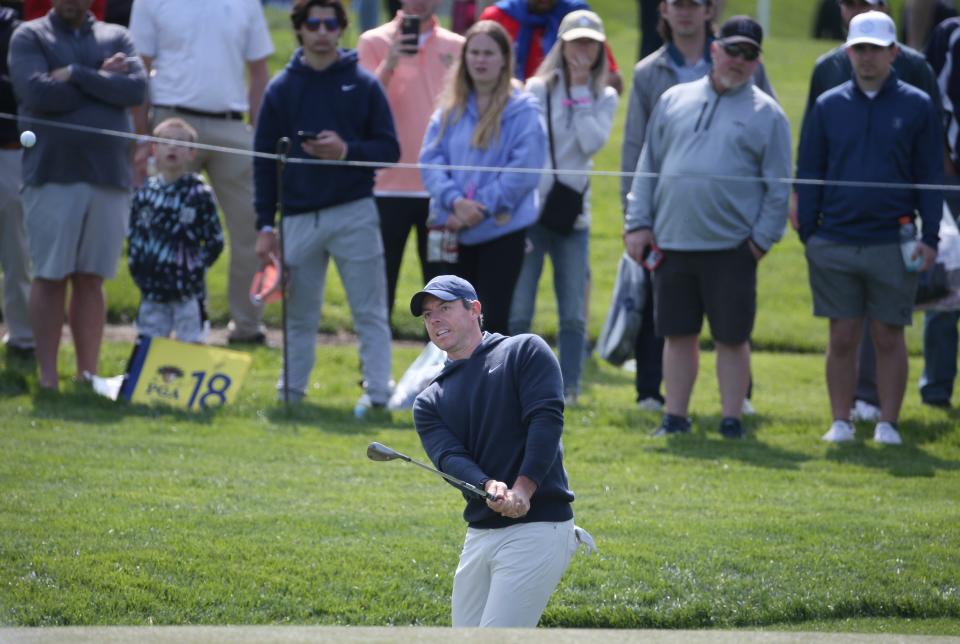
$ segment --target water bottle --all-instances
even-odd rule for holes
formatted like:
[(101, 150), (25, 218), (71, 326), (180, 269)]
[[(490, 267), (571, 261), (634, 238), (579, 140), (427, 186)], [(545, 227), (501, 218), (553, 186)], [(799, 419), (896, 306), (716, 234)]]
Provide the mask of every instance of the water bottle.
[(442, 257), (444, 262), (449, 263), (457, 263), (459, 256), (459, 249), (458, 234), (457, 232), (445, 229), (444, 232), (442, 248)]
[(444, 229), (439, 227), (429, 228), (427, 242), (427, 261), (433, 263), (439, 262), (443, 261), (444, 237)]
[(921, 253), (914, 257), (917, 246), (916, 232), (916, 228), (910, 216), (904, 216), (899, 219), (899, 240), (902, 256), (906, 270), (909, 272), (915, 272), (919, 270), (923, 263), (923, 257)]

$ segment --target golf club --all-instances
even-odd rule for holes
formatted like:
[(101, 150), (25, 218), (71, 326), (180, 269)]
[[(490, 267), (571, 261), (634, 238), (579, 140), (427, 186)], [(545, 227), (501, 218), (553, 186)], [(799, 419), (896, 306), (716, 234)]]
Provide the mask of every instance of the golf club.
[(492, 501), (496, 501), (497, 497), (490, 493), (462, 480), (458, 479), (432, 467), (417, 461), (378, 442), (371, 442), (367, 448), (367, 456), (370, 460), (377, 461), (388, 461), (397, 459), (411, 463), (431, 472), (439, 475), (457, 487), (478, 497)]

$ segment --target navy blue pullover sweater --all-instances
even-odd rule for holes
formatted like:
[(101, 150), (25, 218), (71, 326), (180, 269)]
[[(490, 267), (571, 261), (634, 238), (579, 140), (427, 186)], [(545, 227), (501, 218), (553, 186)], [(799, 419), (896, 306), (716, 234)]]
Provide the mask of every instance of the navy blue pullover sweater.
[(512, 487), (520, 474), (526, 476), (538, 484), (528, 514), (520, 519), (507, 518), (489, 509), (485, 501), (466, 494), (467, 505), (462, 516), (472, 528), (501, 528), (519, 523), (566, 521), (573, 517), (571, 505), (575, 497), (569, 487), (564, 467), (561, 437), (563, 426), (563, 385), (558, 362), (548, 345), (538, 336), (526, 334), (510, 337), (485, 332), (482, 342), (469, 358), (449, 362), (438, 376), (417, 398), (414, 404), (414, 421), (425, 451), (437, 469), (482, 488), (489, 479), (499, 480)]
[[(801, 140), (798, 164), (798, 178), (893, 183), (943, 184), (943, 138), (938, 112), (927, 94), (901, 81), (892, 73), (877, 95), (872, 100), (851, 80), (825, 93), (817, 100)], [(873, 245), (898, 242), (898, 218), (918, 212), (923, 221), (923, 242), (933, 248), (937, 248), (943, 199), (941, 191), (897, 188), (798, 185), (799, 236), (804, 243), (814, 234), (842, 244)]]
[[(340, 57), (333, 65), (319, 72), (304, 64), (298, 48), (284, 70), (268, 84), (258, 116), (254, 144), (255, 151), (274, 153), (279, 138), (286, 136), (291, 142), (289, 157), (314, 159), (301, 150), (297, 131), (335, 131), (348, 145), (347, 161), (396, 162), (400, 154), (391, 111), (379, 82), (370, 73), (358, 67), (356, 51), (340, 50)], [(287, 163), (283, 178), (285, 216), (294, 216), (372, 196), (374, 181), (374, 168)], [(274, 225), (277, 200), (277, 173), (275, 160), (254, 158), (255, 204), (258, 228)]]

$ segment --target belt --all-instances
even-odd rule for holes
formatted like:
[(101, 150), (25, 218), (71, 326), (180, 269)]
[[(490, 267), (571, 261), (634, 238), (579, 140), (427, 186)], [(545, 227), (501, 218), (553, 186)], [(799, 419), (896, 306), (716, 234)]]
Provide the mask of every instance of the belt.
[(244, 113), (239, 111), (211, 112), (178, 106), (156, 105), (153, 107), (171, 110), (180, 113), (193, 116), (225, 120), (238, 120), (242, 121), (244, 118)]
[(0, 143), (0, 149), (5, 149), (18, 150), (22, 148), (22, 145), (17, 141), (12, 141), (10, 142)]

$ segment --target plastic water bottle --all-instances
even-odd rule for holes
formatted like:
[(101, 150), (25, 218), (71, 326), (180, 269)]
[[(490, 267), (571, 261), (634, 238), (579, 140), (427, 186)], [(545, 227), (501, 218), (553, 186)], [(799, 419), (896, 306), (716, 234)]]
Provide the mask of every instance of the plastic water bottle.
[(923, 258), (922, 254), (914, 255), (917, 247), (916, 228), (910, 216), (904, 216), (899, 219), (899, 240), (902, 256), (906, 270), (909, 272), (915, 272), (919, 270), (923, 263)]

